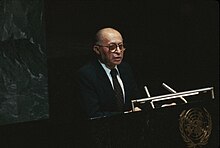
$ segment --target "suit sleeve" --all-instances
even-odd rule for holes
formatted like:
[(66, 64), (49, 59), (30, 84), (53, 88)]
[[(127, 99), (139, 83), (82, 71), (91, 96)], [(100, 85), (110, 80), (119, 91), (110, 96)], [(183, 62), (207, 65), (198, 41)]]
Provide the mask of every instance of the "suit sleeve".
[(109, 116), (117, 113), (111, 112), (104, 112), (100, 110), (100, 106), (98, 98), (99, 98), (98, 94), (99, 94), (95, 84), (97, 83), (97, 80), (95, 74), (88, 71), (79, 71), (77, 81), (79, 97), (79, 99), (81, 106), (85, 112), (86, 116), (90, 118), (92, 117), (96, 117)]

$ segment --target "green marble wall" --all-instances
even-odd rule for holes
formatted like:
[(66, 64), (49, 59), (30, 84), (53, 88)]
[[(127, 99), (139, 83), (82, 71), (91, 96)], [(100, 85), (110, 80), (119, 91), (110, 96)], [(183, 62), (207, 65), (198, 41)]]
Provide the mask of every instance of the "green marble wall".
[(5, 124), (35, 120), (48, 118), (49, 115), (48, 110), (48, 95), (47, 72), (47, 61), (45, 45), (45, 39), (43, 11), (43, 0), (0, 0), (0, 125)]

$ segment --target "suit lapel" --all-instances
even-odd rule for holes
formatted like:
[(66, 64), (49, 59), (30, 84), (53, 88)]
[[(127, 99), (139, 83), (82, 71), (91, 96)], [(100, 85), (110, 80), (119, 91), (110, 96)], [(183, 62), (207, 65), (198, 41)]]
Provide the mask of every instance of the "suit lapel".
[(105, 92), (110, 92), (110, 94), (106, 94), (106, 96), (109, 95), (107, 96), (111, 95), (112, 98), (114, 95), (114, 91), (112, 87), (111, 83), (105, 71), (101, 65), (97, 60), (96, 63), (97, 64), (95, 64), (97, 76), (99, 81), (97, 82), (101, 84), (102, 88), (103, 88), (108, 90), (110, 90)]
[(125, 104), (128, 100), (127, 101), (128, 92), (128, 88), (129, 84), (128, 86), (128, 80), (126, 76), (126, 71), (122, 65), (118, 65), (118, 68), (120, 75), (121, 78), (124, 86), (125, 96)]

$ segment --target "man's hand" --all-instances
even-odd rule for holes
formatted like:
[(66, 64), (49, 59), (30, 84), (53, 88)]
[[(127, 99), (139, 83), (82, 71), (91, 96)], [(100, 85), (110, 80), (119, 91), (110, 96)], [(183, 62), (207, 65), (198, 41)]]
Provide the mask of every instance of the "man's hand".
[(123, 112), (125, 113), (136, 112), (141, 111), (142, 110), (138, 107), (136, 107), (135, 107), (133, 112), (133, 110), (127, 111)]

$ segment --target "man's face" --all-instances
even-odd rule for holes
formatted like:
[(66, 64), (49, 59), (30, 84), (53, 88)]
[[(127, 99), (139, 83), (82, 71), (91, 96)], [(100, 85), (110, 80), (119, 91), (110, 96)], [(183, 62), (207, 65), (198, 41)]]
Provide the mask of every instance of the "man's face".
[[(123, 41), (122, 37), (119, 32), (113, 31), (109, 31), (102, 34), (101, 39), (99, 43), (100, 46), (97, 46), (97, 48), (98, 52), (96, 52), (100, 57), (101, 62), (103, 62), (106, 66), (110, 68), (114, 68), (115, 66), (120, 64), (122, 61), (124, 53), (124, 50), (121, 50), (119, 47), (119, 45), (123, 45)], [(116, 45), (116, 47), (113, 51), (111, 47)]]

